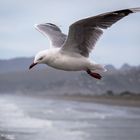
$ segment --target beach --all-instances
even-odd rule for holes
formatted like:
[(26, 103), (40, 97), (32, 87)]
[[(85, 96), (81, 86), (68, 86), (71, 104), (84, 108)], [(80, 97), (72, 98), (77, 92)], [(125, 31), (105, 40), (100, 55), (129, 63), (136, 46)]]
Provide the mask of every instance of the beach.
[(88, 102), (98, 103), (111, 105), (124, 106), (136, 107), (140, 107), (140, 95), (131, 95), (127, 96), (113, 95), (65, 95), (61, 96), (51, 96), (51, 98), (53, 98), (62, 99), (75, 101)]

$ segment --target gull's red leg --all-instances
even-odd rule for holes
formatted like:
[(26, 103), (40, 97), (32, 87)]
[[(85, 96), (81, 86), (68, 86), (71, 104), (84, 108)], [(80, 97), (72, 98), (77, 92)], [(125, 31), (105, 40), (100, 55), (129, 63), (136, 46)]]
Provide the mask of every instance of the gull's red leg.
[(92, 72), (88, 69), (86, 72), (92, 77), (96, 78), (97, 79), (101, 79), (103, 77), (99, 74), (94, 72)]

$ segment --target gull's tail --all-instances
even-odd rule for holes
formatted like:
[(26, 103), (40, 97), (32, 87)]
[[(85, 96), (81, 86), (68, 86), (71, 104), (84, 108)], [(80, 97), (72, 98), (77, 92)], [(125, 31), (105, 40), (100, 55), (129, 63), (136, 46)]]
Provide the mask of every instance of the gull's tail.
[(107, 71), (107, 68), (106, 70), (105, 65), (97, 64), (93, 64), (90, 69), (90, 71), (95, 72), (103, 72)]
[(96, 70), (97, 70), (101, 72), (103, 72), (107, 71), (107, 68), (106, 70), (105, 65), (97, 64), (95, 64)]

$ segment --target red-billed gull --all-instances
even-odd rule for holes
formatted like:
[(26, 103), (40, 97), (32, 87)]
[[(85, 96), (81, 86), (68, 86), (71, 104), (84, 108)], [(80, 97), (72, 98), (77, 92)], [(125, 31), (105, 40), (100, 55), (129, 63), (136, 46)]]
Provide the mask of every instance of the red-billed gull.
[(62, 33), (59, 27), (51, 23), (48, 23), (35, 25), (35, 28), (50, 39), (51, 44), (49, 49), (41, 51), (40, 52), (36, 54), (33, 64), (30, 65), (29, 70), (33, 67), (38, 64), (46, 64), (54, 68), (67, 71), (85, 71), (91, 76), (97, 79), (101, 79), (101, 76), (98, 71), (105, 71), (105, 67), (101, 65), (91, 61), (88, 57), (89, 57), (89, 53), (94, 49), (96, 43), (99, 38), (103, 33), (103, 29), (106, 29), (124, 17), (132, 13), (134, 13), (140, 11), (140, 8), (131, 8), (129, 9), (125, 9), (106, 13), (80, 20), (70, 25), (69, 30), (68, 36)]

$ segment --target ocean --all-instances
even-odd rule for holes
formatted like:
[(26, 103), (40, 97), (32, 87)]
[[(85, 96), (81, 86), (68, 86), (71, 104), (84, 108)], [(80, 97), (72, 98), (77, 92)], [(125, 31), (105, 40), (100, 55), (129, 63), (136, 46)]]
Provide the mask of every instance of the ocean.
[(23, 95), (6, 94), (8, 95), (0, 95), (0, 140), (140, 140), (140, 108), (136, 107), (128, 107), (111, 105), (107, 105), (89, 102), (74, 101), (66, 100), (62, 99), (62, 100), (55, 98), (56, 99), (50, 98), (38, 97)]

